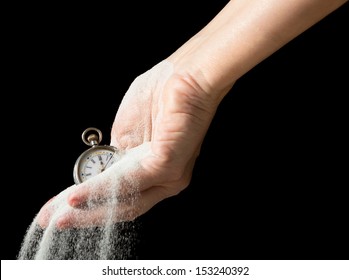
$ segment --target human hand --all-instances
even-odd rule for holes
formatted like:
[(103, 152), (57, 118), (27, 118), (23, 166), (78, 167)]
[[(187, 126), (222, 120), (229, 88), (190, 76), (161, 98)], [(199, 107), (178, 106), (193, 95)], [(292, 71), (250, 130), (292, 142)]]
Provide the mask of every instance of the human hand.
[[(201, 145), (219, 102), (217, 98), (203, 91), (199, 83), (188, 75), (178, 75), (173, 64), (168, 61), (163, 61), (135, 79), (126, 93), (117, 112), (111, 132), (111, 144), (120, 151), (119, 158), (113, 165), (100, 174), (72, 188), (62, 194), (65, 198), (59, 200), (56, 198), (48, 202), (41, 210), (38, 216), (39, 223), (43, 228), (53, 221), (58, 228), (94, 226), (104, 224), (108, 216), (112, 218), (113, 222), (132, 220), (146, 212), (156, 204), (164, 199), (177, 194), (189, 185), (195, 161), (199, 153)], [(57, 211), (61, 208), (56, 201), (66, 202), (65, 211)]]
[[(272, 0), (254, 1), (230, 1), (214, 19), (168, 58), (134, 80), (126, 94), (116, 115), (111, 134), (111, 144), (118, 148), (122, 154), (120, 160), (100, 174), (56, 197), (42, 208), (38, 216), (38, 223), (44, 227), (53, 222), (59, 227), (69, 227), (99, 225), (107, 218), (113, 222), (131, 220), (146, 212), (157, 203), (166, 198), (177, 194), (189, 184), (196, 159), (199, 153), (202, 142), (220, 101), (238, 79), (263, 60), (346, 1), (342, 0), (332, 1), (306, 1), (302, 0), (282, 1)], [(61, 212), (58, 201), (62, 199), (67, 202), (67, 206)]]

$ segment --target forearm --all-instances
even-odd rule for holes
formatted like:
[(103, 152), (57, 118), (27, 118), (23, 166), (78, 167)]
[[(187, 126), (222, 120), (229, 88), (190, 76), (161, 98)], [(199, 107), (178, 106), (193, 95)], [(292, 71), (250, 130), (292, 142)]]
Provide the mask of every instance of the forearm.
[(345, 0), (231, 0), (224, 8), (209, 24), (168, 58), (174, 65), (179, 74), (199, 77), (199, 82), (204, 91), (224, 95), (233, 84), (239, 78), (260, 62), (269, 56), (294, 38), (332, 12), (346, 2)]

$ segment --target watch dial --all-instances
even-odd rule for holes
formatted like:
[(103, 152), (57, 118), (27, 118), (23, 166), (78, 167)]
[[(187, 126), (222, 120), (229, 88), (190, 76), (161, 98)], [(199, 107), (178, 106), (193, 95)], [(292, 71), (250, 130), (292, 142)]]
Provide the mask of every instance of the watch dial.
[(79, 176), (81, 180), (81, 181), (85, 181), (90, 178), (97, 175), (102, 172), (108, 168), (114, 163), (116, 159), (115, 156), (115, 152), (110, 150), (100, 148), (98, 149), (93, 149), (87, 153), (86, 154), (81, 160), (79, 168)]

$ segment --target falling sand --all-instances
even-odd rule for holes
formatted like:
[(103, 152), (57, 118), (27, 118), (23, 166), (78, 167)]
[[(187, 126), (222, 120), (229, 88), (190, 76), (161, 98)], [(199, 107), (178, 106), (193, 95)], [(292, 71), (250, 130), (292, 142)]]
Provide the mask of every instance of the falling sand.
[[(132, 257), (133, 249), (137, 234), (136, 222), (114, 222), (117, 214), (115, 210), (119, 202), (117, 196), (118, 186), (125, 181), (124, 174), (131, 171), (136, 171), (140, 166), (140, 160), (149, 153), (150, 149), (149, 143), (145, 143), (135, 148), (131, 149), (119, 156), (119, 159), (108, 169), (97, 176), (86, 181), (83, 185), (91, 188), (86, 207), (80, 209), (74, 208), (67, 203), (68, 196), (81, 186), (74, 185), (66, 189), (59, 194), (50, 202), (49, 209), (49, 219), (47, 227), (41, 228), (39, 224), (40, 213), (37, 214), (28, 229), (19, 252), (18, 259), (102, 259), (127, 259)], [(102, 204), (104, 207), (103, 217), (99, 222), (99, 226), (79, 227), (60, 229), (57, 228), (57, 221), (62, 217), (73, 213), (85, 221), (89, 214)], [(109, 200), (105, 201), (98, 201), (97, 192), (92, 189), (98, 184), (93, 184), (98, 176), (98, 182), (103, 182), (103, 191), (108, 193)], [(138, 198), (134, 195), (133, 202)]]
[[(138, 198), (140, 180), (136, 180), (141, 168), (140, 161), (150, 153), (150, 144), (153, 125), (159, 119), (152, 119), (153, 114), (152, 107), (153, 103), (159, 102), (159, 113), (157, 118), (161, 118), (162, 107), (160, 102), (164, 87), (169, 78), (173, 73), (173, 65), (165, 59), (135, 79), (123, 99), (115, 119), (116, 124), (123, 124), (117, 128), (122, 133), (127, 133), (127, 146), (132, 146), (143, 143), (123, 153), (112, 166), (97, 176), (91, 178), (79, 185), (74, 185), (63, 191), (44, 207), (48, 225), (43, 229), (39, 225), (44, 213), (38, 213), (26, 233), (18, 257), (20, 259), (126, 259), (131, 256), (136, 235), (136, 224), (132, 222), (116, 222), (121, 208), (125, 200), (120, 201), (120, 193), (126, 189), (127, 204), (132, 211)], [(78, 209), (70, 206), (67, 202), (69, 195), (81, 187), (90, 189), (86, 207)], [(76, 216), (75, 223), (76, 227), (67, 229), (58, 229), (57, 224), (61, 219), (70, 215)], [(93, 214), (99, 211), (98, 221), (99, 225), (86, 227), (85, 222), (94, 219)], [(140, 120), (132, 124), (132, 130), (127, 125), (130, 119)], [(119, 137), (112, 137), (111, 145), (118, 146), (113, 141)], [(100, 199), (101, 189), (104, 194), (104, 199)]]

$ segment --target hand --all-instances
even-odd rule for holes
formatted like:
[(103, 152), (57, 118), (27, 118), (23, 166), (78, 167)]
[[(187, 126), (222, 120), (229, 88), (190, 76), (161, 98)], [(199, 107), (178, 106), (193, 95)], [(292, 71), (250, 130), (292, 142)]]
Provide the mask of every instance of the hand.
[[(328, 1), (298, 0), (283, 1), (271, 0), (261, 1), (257, 0), (245, 1), (229, 1), (215, 18), (167, 59), (135, 79), (126, 94), (116, 115), (111, 134), (111, 144), (125, 153), (121, 160), (100, 174), (58, 196), (42, 208), (38, 216), (38, 223), (44, 227), (52, 221), (59, 227), (93, 226), (103, 223), (106, 217), (112, 217), (114, 222), (134, 219), (147, 211), (157, 203), (168, 197), (178, 194), (189, 184), (193, 168), (203, 140), (220, 101), (238, 79), (260, 62), (305, 30), (347, 1), (344, 0)], [(62, 199), (69, 204), (63, 211), (56, 211), (58, 201)]]
[[(61, 228), (70, 227), (81, 227), (101, 225), (112, 208), (113, 222), (132, 220), (146, 212), (157, 203), (164, 199), (177, 194), (189, 185), (195, 161), (199, 153), (202, 142), (219, 102), (202, 90), (198, 83), (189, 76), (177, 75), (173, 64), (168, 61), (163, 61), (134, 80), (124, 97), (115, 118), (111, 134), (111, 144), (121, 151), (122, 155), (118, 161), (102, 173), (73, 188), (66, 196), (66, 200), (70, 207), (64, 213), (54, 219), (57, 226)], [(39, 224), (43, 227), (47, 226), (55, 212), (52, 208), (54, 204), (54, 200), (47, 203), (41, 210), (39, 214)]]

